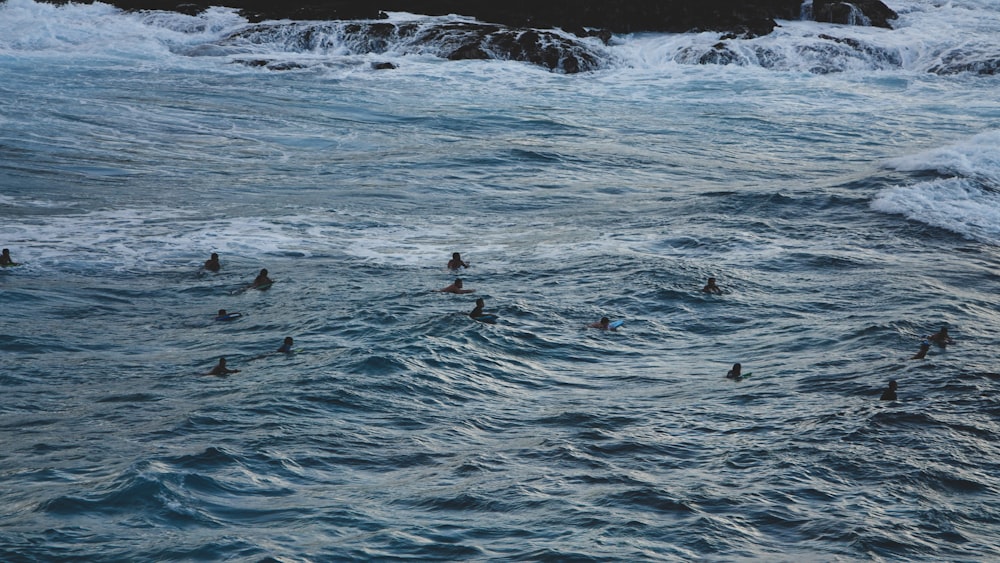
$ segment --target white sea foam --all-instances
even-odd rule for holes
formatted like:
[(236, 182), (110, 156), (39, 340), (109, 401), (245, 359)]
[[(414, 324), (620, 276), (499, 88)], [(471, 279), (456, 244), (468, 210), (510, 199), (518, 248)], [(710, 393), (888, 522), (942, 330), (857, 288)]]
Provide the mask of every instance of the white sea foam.
[(1000, 190), (1000, 129), (979, 134), (967, 140), (946, 146), (925, 151), (912, 155), (899, 157), (888, 161), (885, 166), (899, 171), (910, 172), (935, 172), (942, 175), (955, 175), (975, 179), (985, 184), (988, 188)]
[(970, 238), (991, 244), (1000, 245), (1000, 131), (990, 131), (954, 144), (890, 160), (885, 166), (902, 172), (933, 173), (940, 176), (930, 180), (921, 180), (909, 185), (891, 187), (879, 194), (872, 202), (872, 208), (880, 212), (901, 214), (911, 219), (949, 230)]

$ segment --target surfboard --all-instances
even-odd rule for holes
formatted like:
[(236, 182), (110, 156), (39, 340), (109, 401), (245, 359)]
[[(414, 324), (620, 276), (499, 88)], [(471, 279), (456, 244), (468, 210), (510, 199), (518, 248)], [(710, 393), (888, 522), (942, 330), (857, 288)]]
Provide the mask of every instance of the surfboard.
[(5, 268), (21, 266), (23, 264), (19, 263), (9, 263), (11, 264), (6, 264), (0, 265), (1, 266)]
[(229, 321), (237, 319), (243, 317), (243, 313), (237, 312), (233, 312), (235, 313), (230, 313), (226, 315), (214, 317), (216, 321)]
[(495, 324), (498, 318), (498, 316), (494, 314), (485, 314), (478, 317), (471, 317), (477, 321), (491, 324)]
[(623, 325), (625, 321), (623, 320), (618, 320), (611, 322), (609, 325), (609, 329), (613, 330), (623, 326)]
[(273, 282), (262, 284), (255, 286), (251, 286), (250, 289), (256, 289), (262, 291), (270, 289), (273, 284)]

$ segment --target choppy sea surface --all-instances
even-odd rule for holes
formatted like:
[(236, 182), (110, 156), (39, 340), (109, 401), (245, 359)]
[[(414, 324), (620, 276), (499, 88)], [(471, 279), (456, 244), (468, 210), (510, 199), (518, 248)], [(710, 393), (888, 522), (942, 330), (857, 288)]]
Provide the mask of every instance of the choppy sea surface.
[[(789, 21), (767, 38), (728, 40), (727, 59), (703, 65), (719, 34), (617, 36), (605, 47), (600, 70), (573, 75), (510, 61), (449, 61), (408, 44), (364, 51), (330, 37), (307, 48), (283, 35), (235, 46), (231, 34), (250, 25), (231, 10), (213, 9), (200, 16), (9, 0), (0, 5), (0, 243), (21, 266), (0, 269), (0, 561), (204, 561), (481, 560), (504, 561), (983, 561), (1000, 559), (1000, 400), (1000, 301), (1000, 78), (996, 74), (1000, 17), (991, 0), (889, 1), (900, 14), (895, 31)], [(914, 360), (922, 338), (944, 326), (955, 342)], [(500, 320), (486, 325), (467, 316), (478, 297)], [(276, 281), (268, 291), (245, 290), (261, 267)], [(604, 316), (626, 322), (614, 333), (586, 327)], [(205, 376), (222, 356), (238, 374)], [(878, 400), (889, 379), (899, 382), (898, 401)], [(457, 274), (445, 268), (453, 251), (471, 264)], [(474, 294), (439, 293), (458, 276)], [(738, 382), (724, 377), (736, 361), (752, 376)], [(222, 258), (218, 274), (200, 269), (212, 251)], [(717, 277), (722, 295), (701, 293), (707, 277)], [(245, 315), (228, 323), (213, 320), (218, 309)], [(296, 353), (275, 353), (286, 335), (294, 338)], [(392, 13), (396, 21), (450, 22)], [(240, 64), (249, 56), (273, 61), (268, 67)]]

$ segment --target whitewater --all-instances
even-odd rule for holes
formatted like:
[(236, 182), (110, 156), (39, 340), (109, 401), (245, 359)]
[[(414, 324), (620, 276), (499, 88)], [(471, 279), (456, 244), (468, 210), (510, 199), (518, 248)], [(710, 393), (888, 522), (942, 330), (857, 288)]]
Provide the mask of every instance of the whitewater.
[[(345, 22), (248, 22), (235, 11), (216, 7), (196, 16), (165, 12), (124, 13), (109, 5), (0, 2), (0, 243), (20, 265), (0, 269), (0, 561), (284, 561), (401, 560), (572, 561), (982, 561), (1000, 559), (998, 348), (1000, 258), (1000, 15), (991, 0), (892, 1), (894, 30), (784, 20), (768, 37), (727, 39), (716, 33), (618, 35), (606, 43), (554, 30), (598, 63), (579, 74), (512, 60), (446, 60), (447, 44), (363, 35)], [(431, 30), (471, 20), (392, 12), (385, 23)], [(955, 342), (914, 359), (923, 339), (944, 326)], [(468, 317), (478, 297), (499, 320), (491, 325)], [(263, 267), (275, 282), (266, 292), (246, 288)], [(206, 375), (222, 356), (239, 372), (223, 377)], [(616, 332), (588, 327), (602, 317), (625, 322)], [(899, 382), (897, 401), (879, 400), (890, 379)], [(457, 272), (445, 268), (454, 251), (470, 264)], [(441, 293), (458, 277), (473, 294)], [(735, 362), (750, 376), (736, 382), (724, 376)], [(214, 251), (223, 265), (217, 274), (201, 267)], [(221, 308), (244, 316), (227, 322), (214, 320)], [(723, 293), (700, 291), (713, 276)], [(275, 351), (290, 335), (295, 353)]]

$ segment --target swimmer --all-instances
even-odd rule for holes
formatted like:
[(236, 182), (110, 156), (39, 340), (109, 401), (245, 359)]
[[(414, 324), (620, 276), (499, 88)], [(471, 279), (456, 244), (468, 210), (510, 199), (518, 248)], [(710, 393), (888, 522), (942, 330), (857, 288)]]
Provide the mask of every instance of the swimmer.
[(253, 282), (250, 287), (253, 288), (257, 288), (266, 285), (274, 283), (268, 276), (268, 269), (261, 269), (260, 272)]
[(448, 263), (448, 269), (453, 270), (457, 270), (460, 268), (468, 268), (469, 264), (461, 259), (460, 252), (454, 252), (451, 259)]
[(935, 334), (927, 336), (926, 339), (944, 349), (949, 344), (953, 344), (954, 340), (949, 337), (947, 326), (942, 326), (942, 328)]
[(15, 263), (12, 259), (9, 249), (4, 248), (0, 254), (0, 266), (14, 266), (19, 264)]
[(282, 346), (276, 351), (282, 353), (292, 353), (292, 347), (294, 343), (292, 337), (285, 337)]
[(226, 321), (233, 320), (237, 318), (242, 317), (242, 313), (236, 312), (232, 313), (228, 313), (225, 309), (220, 309), (215, 319), (217, 321)]
[(879, 400), (886, 401), (893, 401), (897, 400), (896, 390), (898, 387), (896, 380), (890, 380), (887, 388), (883, 392)]
[(226, 360), (224, 357), (220, 357), (218, 364), (206, 375), (213, 375), (220, 376), (241, 371), (237, 369), (231, 369), (227, 368), (226, 364)]
[(721, 294), (722, 292), (721, 288), (716, 285), (716, 278), (710, 276), (707, 280), (707, 284), (703, 288), (701, 292), (711, 294)]
[(926, 339), (921, 342), (919, 351), (915, 355), (910, 358), (913, 359), (923, 359), (926, 355), (929, 350), (930, 346), (930, 342)]
[(205, 260), (203, 268), (206, 270), (214, 272), (218, 272), (221, 267), (218, 254), (216, 253), (212, 253), (209, 260)]
[(463, 282), (460, 278), (456, 278), (454, 282), (451, 285), (435, 291), (444, 292), (458, 294), (465, 294), (474, 292), (476, 290), (467, 289), (463, 289)]
[(601, 317), (600, 321), (592, 323), (586, 326), (590, 328), (596, 328), (602, 330), (617, 330), (610, 327), (610, 319), (607, 317)]
[(738, 380), (742, 379), (741, 368), (741, 363), (734, 363), (732, 369), (727, 372), (726, 377), (730, 379)]
[(478, 298), (476, 301), (476, 307), (469, 313), (469, 317), (476, 318), (480, 317), (484, 315), (483, 308), (484, 310), (485, 303), (483, 298)]

